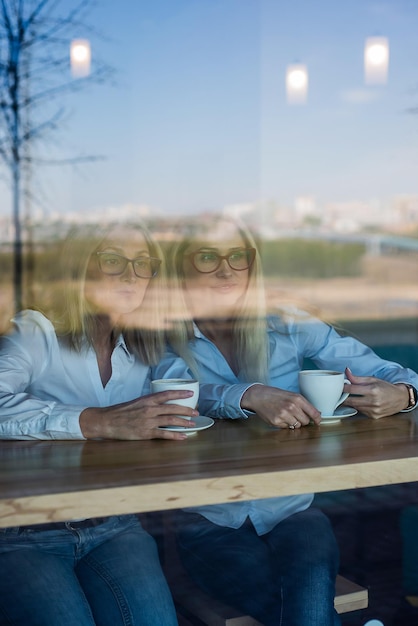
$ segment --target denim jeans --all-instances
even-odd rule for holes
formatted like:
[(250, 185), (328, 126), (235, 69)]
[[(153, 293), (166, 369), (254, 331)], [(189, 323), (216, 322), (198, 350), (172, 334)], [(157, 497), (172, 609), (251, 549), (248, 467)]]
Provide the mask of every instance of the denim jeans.
[(74, 530), (70, 528), (45, 530), (28, 527), (0, 529), (0, 626), (41, 626), (177, 626), (177, 618), (171, 595), (161, 568), (155, 540), (142, 528), (137, 516), (113, 516), (94, 527)]
[(330, 522), (323, 513), (316, 509), (311, 508), (288, 517), (266, 534), (258, 536), (249, 520), (238, 529), (218, 526), (195, 513), (183, 512), (179, 515), (176, 533), (179, 554), (186, 570), (205, 592), (248, 615), (254, 617), (266, 626), (339, 626), (340, 620), (334, 608), (335, 582), (339, 563), (338, 548)]

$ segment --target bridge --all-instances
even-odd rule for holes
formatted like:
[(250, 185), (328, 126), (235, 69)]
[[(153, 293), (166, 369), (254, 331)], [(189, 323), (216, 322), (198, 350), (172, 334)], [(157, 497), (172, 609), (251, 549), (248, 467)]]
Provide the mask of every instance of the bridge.
[[(364, 245), (368, 254), (376, 256), (392, 250), (403, 251), (411, 251), (418, 252), (418, 238), (398, 236), (387, 234), (365, 233), (359, 233), (355, 234), (351, 233), (321, 232), (310, 230), (296, 229), (277, 232), (276, 237), (282, 239), (288, 239), (292, 238), (297, 239), (317, 240), (334, 242), (339, 243), (356, 243)], [(273, 235), (269, 232), (269, 239)]]

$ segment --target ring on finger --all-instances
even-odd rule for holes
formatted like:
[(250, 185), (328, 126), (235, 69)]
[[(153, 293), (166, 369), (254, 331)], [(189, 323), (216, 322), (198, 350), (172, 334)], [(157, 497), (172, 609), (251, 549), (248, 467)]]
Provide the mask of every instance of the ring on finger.
[(296, 420), (293, 425), (289, 425), (289, 429), (295, 429), (298, 424), (299, 426), (299, 422), (300, 421)]

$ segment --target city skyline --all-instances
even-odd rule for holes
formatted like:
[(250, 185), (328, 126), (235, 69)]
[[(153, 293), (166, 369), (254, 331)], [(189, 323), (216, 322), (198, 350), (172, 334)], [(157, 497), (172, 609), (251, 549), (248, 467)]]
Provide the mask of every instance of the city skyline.
[[(265, 239), (293, 237), (336, 239), (343, 238), (346, 242), (360, 240), (372, 245), (379, 239), (402, 239), (401, 248), (418, 249), (418, 194), (416, 195), (402, 195), (395, 197), (389, 207), (383, 208), (376, 202), (353, 201), (328, 203), (320, 207), (311, 196), (301, 196), (294, 199), (294, 206), (286, 206), (273, 201), (231, 204), (214, 211), (201, 212), (202, 220), (217, 214), (245, 221), (257, 235)], [(44, 213), (38, 210), (33, 212), (31, 232), (24, 230), (23, 240), (40, 241), (59, 238), (65, 235), (73, 225), (125, 222), (135, 221), (139, 217), (152, 224), (152, 229), (170, 238), (170, 231), (179, 219), (184, 219), (189, 214), (160, 211), (156, 212), (151, 206), (128, 203), (122, 206), (109, 206), (96, 209), (85, 213), (76, 211), (63, 213), (56, 212)], [(12, 216), (0, 216), (0, 243), (12, 243), (14, 239)]]

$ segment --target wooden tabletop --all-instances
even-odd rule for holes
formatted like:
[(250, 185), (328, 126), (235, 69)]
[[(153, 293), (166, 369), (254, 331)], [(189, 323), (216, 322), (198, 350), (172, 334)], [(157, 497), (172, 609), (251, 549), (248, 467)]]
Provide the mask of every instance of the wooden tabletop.
[(375, 421), (359, 415), (345, 419), (336, 425), (310, 426), (295, 430), (274, 430), (255, 417), (245, 420), (216, 421), (215, 425), (180, 442), (160, 440), (132, 442), (104, 441), (0, 441), (0, 526), (4, 527), (80, 518), (149, 511), (302, 493), (328, 491), (406, 482), (418, 481), (418, 411)]

